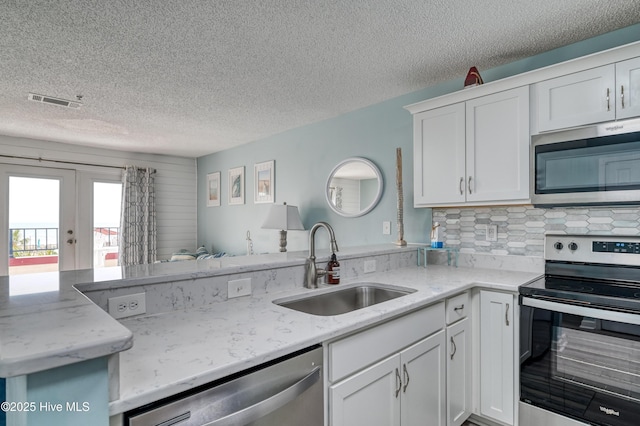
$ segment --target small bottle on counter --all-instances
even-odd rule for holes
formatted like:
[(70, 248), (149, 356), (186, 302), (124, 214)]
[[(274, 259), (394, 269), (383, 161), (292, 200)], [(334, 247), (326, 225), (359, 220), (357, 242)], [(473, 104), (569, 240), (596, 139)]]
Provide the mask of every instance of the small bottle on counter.
[(340, 284), (340, 264), (337, 259), (335, 252), (333, 252), (327, 266), (327, 284)]

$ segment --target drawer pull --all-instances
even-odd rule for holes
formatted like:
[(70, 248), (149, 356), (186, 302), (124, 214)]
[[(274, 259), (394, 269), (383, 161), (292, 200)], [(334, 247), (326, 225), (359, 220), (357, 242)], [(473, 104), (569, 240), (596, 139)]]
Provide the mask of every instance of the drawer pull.
[(450, 342), (452, 346), (452, 350), (450, 355), (450, 359), (453, 360), (454, 356), (457, 351), (457, 348), (453, 337), (451, 337), (450, 340)]
[(396, 383), (397, 387), (395, 392), (395, 396), (397, 399), (399, 395), (402, 388), (402, 380), (398, 368), (395, 368), (396, 379)]
[(454, 312), (455, 310), (457, 314), (458, 312), (459, 311), (464, 310), (464, 304), (462, 304), (462, 305), (454, 307)]

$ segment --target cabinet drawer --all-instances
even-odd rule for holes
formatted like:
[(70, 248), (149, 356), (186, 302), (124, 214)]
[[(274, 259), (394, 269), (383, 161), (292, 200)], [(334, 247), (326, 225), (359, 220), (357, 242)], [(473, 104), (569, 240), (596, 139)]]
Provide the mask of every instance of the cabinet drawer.
[(397, 352), (415, 342), (440, 330), (444, 327), (444, 301), (437, 304), (369, 329), (354, 335), (332, 343), (328, 344), (329, 368), (329, 380), (334, 382), (377, 361)]
[(446, 302), (446, 324), (448, 325), (453, 323), (468, 316), (470, 309), (469, 294), (466, 292), (461, 294), (447, 299)]

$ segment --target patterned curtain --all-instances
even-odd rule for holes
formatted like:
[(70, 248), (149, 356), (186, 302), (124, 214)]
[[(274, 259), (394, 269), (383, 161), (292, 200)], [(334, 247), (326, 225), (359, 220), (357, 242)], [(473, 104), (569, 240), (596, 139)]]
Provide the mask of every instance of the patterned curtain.
[(123, 184), (121, 221), (119, 245), (119, 254), (120, 264), (124, 266), (153, 263), (156, 259), (156, 238), (157, 240), (155, 193), (154, 187), (155, 169), (127, 166), (123, 172), (122, 180)]

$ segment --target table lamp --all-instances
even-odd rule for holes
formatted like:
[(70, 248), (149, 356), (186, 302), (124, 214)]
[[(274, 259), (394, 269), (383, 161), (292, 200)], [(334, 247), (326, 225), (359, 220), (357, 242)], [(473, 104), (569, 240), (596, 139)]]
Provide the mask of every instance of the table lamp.
[(286, 252), (287, 239), (287, 230), (305, 230), (301, 220), (297, 206), (289, 206), (285, 203), (281, 205), (276, 204), (272, 205), (262, 226), (262, 229), (280, 229), (280, 252)]

